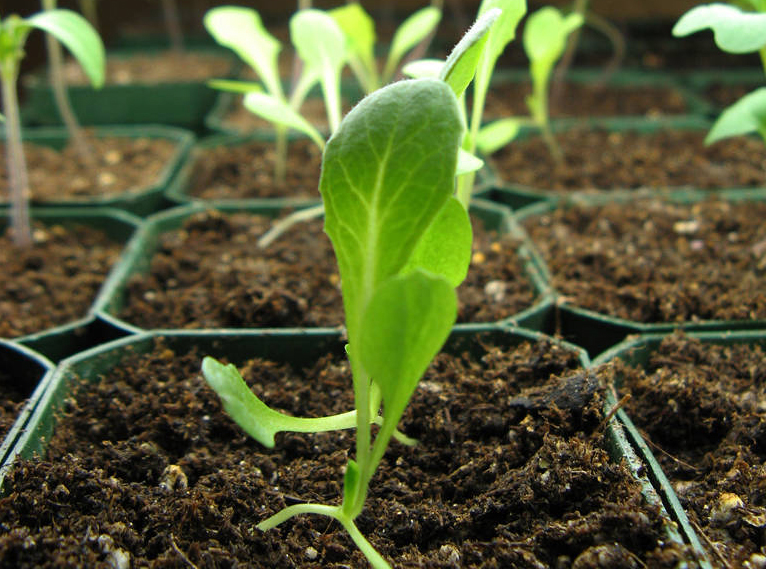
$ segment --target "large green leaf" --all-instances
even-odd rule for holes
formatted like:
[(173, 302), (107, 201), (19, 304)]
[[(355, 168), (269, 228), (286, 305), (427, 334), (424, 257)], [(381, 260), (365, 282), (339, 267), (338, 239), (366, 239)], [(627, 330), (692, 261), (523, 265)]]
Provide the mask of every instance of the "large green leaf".
[(713, 30), (715, 43), (724, 51), (731, 53), (744, 53), (755, 52), (766, 46), (766, 14), (746, 12), (737, 7), (721, 3), (714, 3), (694, 7), (683, 15), (675, 25), (672, 32), (675, 37), (682, 37), (709, 28)]
[(408, 260), (421, 236), (453, 192), (457, 153), (463, 127), (456, 98), (446, 83), (431, 78), (398, 82), (378, 90), (361, 101), (345, 118), (326, 146), (319, 188), (325, 204), (325, 229), (333, 243), (340, 271), (349, 338), (357, 332), (362, 310), (376, 286), (398, 272)]
[(250, 92), (244, 96), (244, 106), (253, 113), (273, 123), (283, 125), (296, 130), (306, 135), (314, 141), (320, 149), (323, 149), (325, 142), (321, 134), (305, 119), (300, 114), (295, 111), (283, 100), (266, 93), (258, 92)]
[(470, 220), (467, 212), (461, 203), (455, 198), (451, 197), (425, 232), (415, 248), (402, 273), (407, 273), (418, 269), (422, 269), (445, 278), (453, 287), (457, 287), (466, 277), (471, 258), (472, 230)]
[(283, 96), (283, 92), (278, 71), (278, 57), (281, 46), (280, 42), (269, 33), (264, 26), (258, 13), (254, 10), (249, 8), (232, 6), (222, 6), (211, 9), (205, 14), (203, 22), (207, 30), (220, 45), (231, 49), (246, 63), (254, 70), (264, 83), (267, 91), (277, 96)]
[(441, 18), (441, 12), (437, 7), (430, 6), (421, 9), (411, 15), (398, 27), (393, 36), (383, 74), (384, 83), (391, 78), (397, 66), (406, 53), (429, 35), (437, 26)]
[(320, 79), (330, 122), (331, 130), (335, 130), (340, 122), (341, 107), (340, 98), (340, 73), (347, 59), (345, 35), (337, 23), (328, 13), (314, 9), (305, 9), (297, 12), (290, 20), (290, 31), (293, 44), (310, 72), (316, 73)]
[(443, 278), (419, 270), (408, 274), (391, 277), (376, 290), (364, 314), (359, 353), (362, 365), (381, 389), (384, 402), (384, 421), (397, 422), (428, 365), (444, 344), (455, 321), (457, 312), (457, 300), (454, 288)]
[(44, 31), (52, 35), (68, 49), (81, 65), (86, 75), (95, 87), (100, 87), (104, 84), (105, 76), (105, 49), (100, 37), (91, 24), (81, 15), (70, 10), (62, 9), (52, 9), (43, 11), (25, 19), (26, 24)]
[(762, 87), (746, 95), (732, 105), (725, 109), (713, 125), (705, 140), (706, 145), (727, 138), (757, 132), (766, 140), (766, 87)]

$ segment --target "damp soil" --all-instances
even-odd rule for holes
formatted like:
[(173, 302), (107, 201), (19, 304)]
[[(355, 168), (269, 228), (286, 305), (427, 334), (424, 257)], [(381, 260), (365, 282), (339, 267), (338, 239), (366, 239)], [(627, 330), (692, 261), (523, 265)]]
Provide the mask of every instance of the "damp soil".
[[(88, 135), (88, 141), (93, 153), (95, 166), (83, 159), (71, 142), (60, 150), (36, 144), (25, 143), (24, 150), (27, 163), (31, 193), (33, 202), (72, 201), (96, 197), (101, 198), (127, 192), (143, 190), (158, 183), (160, 177), (176, 150), (176, 145), (173, 141), (162, 139), (115, 137), (98, 138)], [(8, 201), (8, 170), (4, 160), (0, 166), (0, 198)], [(4, 143), (0, 151), (5, 152)]]
[(758, 88), (763, 86), (763, 82), (757, 83), (753, 82), (733, 83), (719, 83), (715, 81), (703, 89), (703, 95), (714, 107), (718, 114), (724, 109)]
[(672, 484), (715, 567), (762, 567), (766, 543), (766, 392), (766, 355), (761, 344), (713, 345), (677, 333), (662, 342), (643, 369), (618, 363), (613, 371), (624, 383), (623, 392), (631, 394), (627, 410), (652, 447), (653, 452)]
[(87, 226), (44, 225), (36, 223), (33, 230), (34, 244), (28, 249), (19, 249), (7, 233), (0, 236), (0, 266), (4, 268), (0, 274), (0, 337), (11, 338), (42, 331), (86, 316), (107, 274), (120, 255), (123, 245), (114, 241), (101, 231)]
[[(191, 216), (179, 230), (163, 233), (147, 274), (135, 274), (129, 280), (118, 317), (142, 328), (220, 328), (340, 326), (344, 321), (337, 266), (330, 242), (323, 230), (323, 220), (299, 223), (265, 250), (258, 249), (254, 242), (274, 223), (269, 217), (247, 213), (227, 214), (211, 210)], [(473, 256), (467, 279), (458, 290), (460, 302), (458, 321), (489, 322), (508, 317), (531, 305), (536, 296), (516, 253), (519, 244), (511, 237), (484, 230), (480, 222), (474, 221), (475, 234)]]
[(674, 204), (659, 200), (638, 200), (629, 204), (618, 203), (589, 207), (582, 205), (560, 208), (548, 214), (528, 218), (523, 224), (549, 269), (553, 287), (567, 303), (607, 315), (644, 323), (714, 320), (753, 320), (766, 318), (766, 227), (763, 223), (766, 207), (764, 202), (732, 202), (710, 199), (694, 204)]
[(277, 182), (274, 177), (276, 150), (274, 142), (252, 141), (240, 144), (195, 149), (193, 156), (193, 164), (186, 193), (195, 198), (211, 200), (222, 200), (285, 197), (290, 198), (320, 198), (318, 186), (321, 164), (321, 152), (314, 143), (304, 140), (298, 140), (289, 142), (285, 182)]
[[(160, 344), (150, 355), (129, 355), (91, 385), (80, 386), (76, 397), (68, 397), (45, 459), (18, 462), (6, 479), (7, 496), (0, 500), (0, 564), (18, 567), (77, 565), (81, 566), (212, 567), (365, 567), (365, 560), (337, 524), (316, 516), (297, 517), (274, 530), (259, 532), (254, 525), (286, 505), (308, 500), (336, 504), (342, 491), (342, 472), (355, 443), (352, 432), (278, 435), (275, 448), (267, 451), (242, 434), (222, 412), (218, 400), (199, 375), (199, 353), (177, 354)], [(688, 553), (666, 541), (659, 512), (647, 504), (625, 466), (610, 459), (603, 445), (601, 389), (579, 369), (576, 355), (545, 341), (507, 350), (484, 345), (477, 355), (439, 356), (427, 372), (399, 426), (404, 433), (420, 440), (416, 449), (392, 443), (372, 483), (365, 509), (356, 522), (374, 546), (397, 567), (674, 567)], [(239, 365), (247, 382), (269, 404), (294, 415), (315, 416), (346, 411), (352, 404), (348, 365), (332, 354), (303, 371), (258, 359)]]
[(643, 134), (632, 130), (613, 132), (597, 128), (573, 128), (555, 135), (564, 155), (563, 163), (557, 164), (541, 137), (535, 136), (515, 141), (492, 156), (490, 162), (498, 174), (504, 181), (531, 187), (544, 191), (561, 191), (652, 188), (668, 188), (688, 186), (701, 189), (711, 189), (762, 186), (766, 184), (766, 150), (762, 141), (754, 137), (738, 137), (721, 141), (709, 146), (704, 145), (706, 131), (666, 130)]
[[(689, 109), (685, 98), (682, 92), (672, 87), (599, 84), (597, 78), (590, 83), (568, 82), (552, 85), (550, 105), (550, 114), (551, 118), (573, 117), (616, 116), (641, 116), (654, 117), (687, 113)], [(487, 95), (485, 110), (485, 118), (494, 119), (511, 116), (526, 116), (530, 114), (525, 100), (531, 93), (531, 84), (527, 82), (519, 82), (514, 84), (504, 83), (492, 86)]]
[(0, 441), (2, 441), (13, 425), (29, 393), (25, 393), (15, 385), (16, 379), (10, 370), (0, 369)]

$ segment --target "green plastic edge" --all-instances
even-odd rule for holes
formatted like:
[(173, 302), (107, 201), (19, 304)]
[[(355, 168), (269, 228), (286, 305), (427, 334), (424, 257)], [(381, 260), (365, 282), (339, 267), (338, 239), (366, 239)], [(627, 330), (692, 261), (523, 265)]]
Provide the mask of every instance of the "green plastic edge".
[[(710, 320), (652, 323), (642, 323), (607, 315), (572, 305), (568, 305), (551, 283), (550, 272), (533, 239), (529, 237), (530, 256), (553, 299), (549, 309), (555, 313), (548, 316), (549, 320), (554, 317), (558, 324), (567, 324), (566, 329), (559, 329), (570, 341), (585, 348), (593, 357), (621, 341), (630, 334), (645, 333), (661, 333), (679, 329), (690, 331), (702, 331), (747, 330), (766, 328), (766, 320)], [(610, 203), (630, 203), (640, 198), (661, 199), (676, 203), (690, 204), (709, 199), (711, 195), (709, 191), (686, 189), (668, 191), (640, 191), (630, 190), (607, 192), (596, 194), (575, 194), (564, 198), (539, 202), (523, 209), (513, 215), (514, 221), (523, 229), (524, 222), (530, 218), (552, 212), (557, 208), (571, 205), (598, 206)], [(716, 197), (729, 201), (766, 201), (766, 191), (746, 188), (716, 191)], [(593, 335), (594, 324), (600, 334), (613, 336), (614, 341), (602, 341)]]
[[(115, 263), (108, 273), (87, 313), (74, 321), (34, 333), (14, 338), (10, 340), (36, 351), (55, 362), (105, 339), (110, 340), (115, 337), (115, 333), (96, 324), (94, 315), (96, 301), (107, 286), (125, 257), (132, 241), (142, 223), (141, 219), (131, 213), (113, 208), (101, 207), (86, 208), (76, 207), (35, 207), (30, 210), (33, 218), (47, 223), (84, 224), (102, 230), (111, 238), (123, 245), (123, 249)], [(0, 206), (0, 230), (7, 225), (8, 206)]]
[[(113, 137), (164, 139), (172, 141), (175, 146), (174, 152), (154, 183), (144, 187), (132, 188), (118, 194), (65, 200), (53, 200), (39, 203), (45, 207), (112, 207), (122, 209), (140, 216), (151, 214), (164, 206), (164, 192), (184, 162), (195, 140), (194, 134), (189, 131), (175, 127), (156, 125), (119, 125), (106, 127), (95, 127), (91, 129), (98, 138)], [(60, 127), (24, 128), (23, 140), (57, 149), (63, 148), (68, 139), (67, 131)], [(1, 201), (0, 205), (8, 205), (8, 201)]]
[(32, 370), (28, 374), (28, 379), (35, 380), (34, 386), (19, 413), (16, 420), (6, 434), (0, 434), (0, 463), (2, 463), (10, 452), (14, 444), (23, 431), (23, 427), (27, 422), (49, 379), (54, 365), (49, 359), (35, 351), (13, 340), (0, 339), (0, 360), (6, 372), (26, 366)]
[[(686, 514), (684, 509), (670, 482), (647, 444), (622, 408), (616, 413), (624, 424), (640, 455), (648, 467), (656, 488), (687, 541), (699, 557), (702, 567), (707, 569), (713, 567), (707, 552), (702, 545)], [(669, 333), (645, 333), (628, 338), (597, 357), (593, 362), (593, 366), (602, 365), (618, 357), (630, 364), (644, 366), (648, 360), (649, 355)], [(766, 344), (766, 328), (759, 330), (698, 331), (687, 332), (688, 336), (699, 340), (704, 343), (720, 344), (749, 343)]]
[[(206, 80), (196, 80), (165, 83), (134, 83), (122, 84), (108, 83), (98, 91), (87, 85), (69, 85), (68, 90), (75, 111), (81, 124), (91, 126), (142, 124), (156, 124), (201, 130), (204, 126), (204, 120), (216, 102), (216, 92), (206, 84)], [(55, 127), (62, 124), (47, 78), (47, 70), (39, 70), (25, 77), (23, 83), (27, 93), (27, 99), (21, 110), (24, 124)], [(226, 60), (229, 64), (217, 77), (232, 78), (237, 75), (240, 65), (231, 53), (216, 46), (189, 49), (194, 53), (217, 56)], [(135, 55), (150, 55), (169, 50), (166, 48), (124, 48), (110, 49), (107, 53), (107, 59), (125, 59)]]

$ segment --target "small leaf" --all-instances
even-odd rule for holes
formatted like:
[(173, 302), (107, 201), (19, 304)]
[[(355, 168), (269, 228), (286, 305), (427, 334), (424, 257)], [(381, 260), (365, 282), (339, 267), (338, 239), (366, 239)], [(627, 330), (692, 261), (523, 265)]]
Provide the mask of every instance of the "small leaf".
[(463, 206), (456, 198), (451, 197), (423, 235), (413, 252), (408, 262), (402, 270), (402, 275), (420, 269), (444, 277), (453, 287), (457, 287), (466, 278), (471, 258), (472, 228), (468, 214)]
[(429, 35), (437, 26), (441, 18), (441, 12), (437, 7), (429, 6), (416, 11), (401, 24), (395, 32), (391, 44), (383, 75), (384, 82), (390, 79), (399, 63), (406, 53)]
[(365, 66), (374, 70), (375, 66), (374, 49), (376, 38), (374, 21), (358, 2), (352, 2), (333, 9), (328, 12), (336, 21), (347, 39), (349, 50), (361, 60)]
[(352, 459), (349, 459), (344, 477), (344, 494), (343, 505), (350, 505), (354, 502), (353, 498), (357, 494), (361, 475), (357, 462)]
[(730, 53), (745, 53), (756, 52), (766, 45), (766, 14), (760, 13), (745, 12), (737, 7), (721, 3), (713, 3), (694, 7), (683, 15), (675, 25), (672, 32), (675, 37), (682, 37), (709, 28), (714, 31), (714, 39), (719, 48)]
[(512, 141), (517, 136), (521, 126), (520, 119), (508, 118), (495, 121), (481, 128), (477, 137), (477, 146), (482, 153), (487, 155), (492, 154)]
[(478, 14), (480, 16), (494, 9), (501, 9), (502, 13), (496, 24), (493, 26), (488, 39), (488, 44), (486, 52), (486, 57), (491, 61), (493, 66), (496, 59), (500, 56), (507, 46), (515, 37), (516, 30), (519, 22), (527, 12), (526, 0), (483, 0), (480, 6)]
[(439, 78), (445, 63), (444, 60), (434, 59), (422, 59), (409, 62), (402, 69), (402, 73), (408, 77), (417, 78), (431, 78), (435, 79)]
[(207, 85), (212, 88), (219, 90), (236, 93), (244, 94), (254, 92), (262, 92), (263, 88), (260, 83), (236, 80), (218, 79), (215, 79), (207, 81)]
[(24, 20), (28, 25), (51, 34), (66, 47), (80, 64), (93, 86), (97, 88), (103, 86), (105, 79), (105, 49), (100, 37), (91, 24), (81, 15), (70, 10), (62, 9), (53, 9), (40, 12)]
[(362, 365), (381, 389), (384, 402), (384, 420), (396, 424), (427, 367), (446, 341), (457, 315), (457, 302), (455, 290), (445, 279), (419, 270), (408, 274), (391, 277), (376, 290), (364, 314), (359, 353)]
[(456, 170), (456, 176), (460, 176), (467, 173), (474, 172), (482, 168), (484, 164), (484, 161), (476, 156), (461, 148), (458, 152), (458, 158)]
[(738, 101), (724, 110), (720, 117), (716, 120), (706, 138), (705, 143), (710, 144), (726, 138), (757, 132), (762, 136), (766, 136), (766, 87), (762, 87), (744, 96)]
[(449, 84), (457, 96), (461, 95), (470, 83), (475, 74), (477, 66), (482, 55), (492, 27), (503, 12), (497, 8), (492, 8), (480, 16), (457, 44), (448, 57), (441, 71), (441, 78)]
[(323, 92), (331, 131), (336, 130), (341, 119), (340, 82), (341, 71), (347, 59), (346, 39), (340, 27), (330, 15), (320, 10), (312, 9), (304, 9), (297, 12), (290, 20), (290, 32), (292, 41), (299, 55), (307, 67), (307, 72), (316, 74), (319, 78)]
[(583, 23), (582, 16), (574, 12), (564, 18), (559, 10), (551, 6), (547, 6), (532, 14), (527, 21), (524, 29), (523, 42), (525, 51), (532, 62), (545, 61), (556, 61), (563, 53), (568, 35)]
[(325, 142), (321, 134), (307, 121), (284, 101), (266, 93), (258, 92), (251, 92), (245, 95), (243, 104), (249, 111), (273, 123), (283, 125), (301, 132), (309, 137), (320, 149), (324, 148)]
[(319, 432), (352, 428), (356, 426), (356, 412), (354, 411), (333, 416), (314, 418), (302, 418), (289, 416), (272, 410), (253, 393), (244, 381), (235, 366), (231, 364), (224, 365), (210, 357), (204, 357), (202, 364), (202, 372), (209, 385), (220, 397), (225, 411), (245, 432), (261, 444), (268, 448), (274, 448), (276, 433), (284, 431), (301, 432)]
[(254, 9), (232, 6), (221, 6), (209, 10), (205, 15), (203, 20), (205, 27), (218, 44), (231, 49), (248, 65), (253, 69), (264, 83), (267, 91), (276, 96), (282, 97), (283, 93), (278, 70), (278, 55), (281, 48), (280, 42), (271, 35), (263, 25), (259, 15)]

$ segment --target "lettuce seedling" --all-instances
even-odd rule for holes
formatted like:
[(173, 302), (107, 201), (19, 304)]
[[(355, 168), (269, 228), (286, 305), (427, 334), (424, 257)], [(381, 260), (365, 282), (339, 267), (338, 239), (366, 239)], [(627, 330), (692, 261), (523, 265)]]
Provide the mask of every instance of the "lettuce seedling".
[(433, 33), (441, 18), (441, 10), (434, 6), (425, 7), (417, 11), (403, 21), (394, 33), (382, 73), (378, 72), (374, 51), (376, 41), (375, 22), (358, 2), (351, 2), (343, 6), (333, 9), (328, 12), (336, 21), (345, 35), (349, 57), (349, 64), (364, 92), (368, 94), (391, 81), (403, 58), (409, 52)]
[[(470, 260), (471, 232), (466, 210), (453, 197), (457, 157), (463, 126), (456, 96), (446, 82), (430, 79), (396, 82), (366, 97), (346, 116), (324, 151), (320, 188), (325, 208), (325, 229), (333, 244), (340, 272), (348, 340), (347, 351), (353, 375), (355, 411), (332, 417), (312, 419), (290, 417), (270, 409), (250, 391), (233, 365), (224, 365), (205, 357), (202, 368), (207, 381), (219, 394), (228, 413), (248, 433), (268, 448), (275, 445), (274, 435), (281, 430), (311, 432), (356, 427), (356, 457), (347, 464), (342, 505), (336, 506), (310, 503), (291, 505), (257, 525), (266, 531), (299, 514), (323, 514), (339, 521), (375, 568), (389, 565), (361, 534), (353, 521), (362, 511), (370, 483), (418, 381), (446, 339), (456, 318), (457, 304), (455, 288), (465, 277)], [(371, 424), (380, 425), (374, 437)]]
[[(766, 0), (747, 0), (741, 3), (755, 11), (747, 11), (739, 7), (721, 3), (702, 5), (691, 9), (682, 16), (673, 28), (673, 36), (682, 37), (709, 28), (713, 30), (715, 43), (723, 51), (734, 54), (759, 53), (765, 71), (766, 69)], [(766, 141), (766, 87), (762, 87), (746, 95), (723, 111), (711, 128), (704, 143), (710, 144), (726, 138), (756, 132)]]
[(26, 163), (22, 144), (20, 119), (17, 95), (17, 82), (21, 60), (24, 54), (24, 45), (29, 34), (34, 29), (39, 29), (55, 37), (75, 56), (93, 85), (98, 88), (103, 85), (105, 73), (105, 53), (103, 43), (93, 27), (80, 15), (70, 10), (54, 9), (44, 11), (25, 18), (11, 14), (0, 21), (0, 79), (5, 117), (6, 148), (9, 177), (9, 191), (11, 204), (10, 225), (14, 241), (18, 245), (24, 247), (31, 245), (32, 237), (29, 215), (29, 201), (30, 191)]
[(278, 69), (278, 58), (282, 45), (265, 28), (258, 13), (253, 9), (231, 6), (212, 8), (205, 14), (204, 25), (218, 43), (233, 50), (255, 73), (262, 82), (224, 81), (212, 81), (211, 85), (225, 90), (246, 93), (244, 103), (247, 109), (275, 124), (277, 153), (275, 165), (275, 179), (284, 181), (287, 155), (287, 128), (294, 128), (307, 135), (322, 148), (325, 141), (317, 130), (299, 114), (299, 109), (311, 88), (317, 83), (321, 84), (331, 132), (337, 129), (341, 116), (340, 87), (340, 74), (346, 60), (346, 44), (345, 37), (333, 18), (321, 10), (307, 9), (297, 11), (290, 20), (290, 30), (292, 42), (303, 63), (303, 70), (289, 97), (284, 93)]

